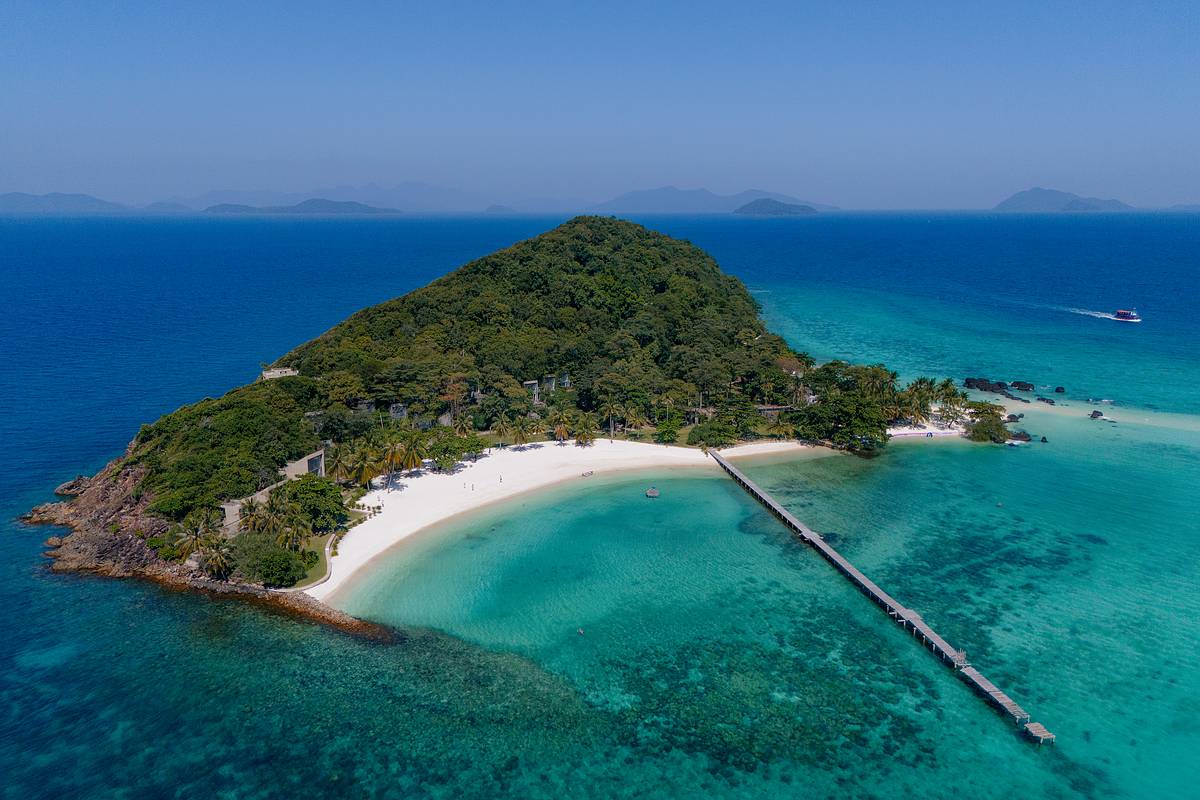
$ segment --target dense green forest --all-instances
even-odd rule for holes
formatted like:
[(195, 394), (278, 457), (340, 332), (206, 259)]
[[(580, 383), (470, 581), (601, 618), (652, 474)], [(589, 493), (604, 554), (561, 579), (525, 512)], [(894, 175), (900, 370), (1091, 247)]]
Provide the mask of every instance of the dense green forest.
[[(797, 436), (867, 453), (884, 446), (888, 419), (927, 417), (930, 403), (958, 404), (955, 387), (919, 382), (902, 391), (884, 367), (855, 367), (837, 362), (819, 368), (766, 329), (746, 288), (699, 248), (628, 222), (602, 217), (577, 217), (546, 233), (480, 259), (402, 297), (360, 311), (321, 336), (284, 355), (275, 365), (295, 368), (300, 375), (261, 381), (183, 408), (141, 429), (127, 463), (148, 467), (140, 489), (153, 495), (153, 510), (179, 520), (192, 510), (249, 494), (275, 481), (278, 467), (326, 442), (373, 443), (376, 451), (406, 452), (402, 459), (432, 458), (441, 467), (481, 447), (474, 431), (590, 439), (597, 430), (654, 428), (653, 439), (671, 443), (689, 423), (688, 444), (714, 446), (757, 435)], [(346, 446), (335, 456), (344, 477), (370, 472), (364, 448)], [(403, 416), (405, 429), (425, 428), (440, 417), (443, 425), (417, 439), (397, 427), (394, 416)], [(791, 408), (767, 425), (754, 405), (769, 404)], [(540, 381), (538, 405), (523, 381)]]

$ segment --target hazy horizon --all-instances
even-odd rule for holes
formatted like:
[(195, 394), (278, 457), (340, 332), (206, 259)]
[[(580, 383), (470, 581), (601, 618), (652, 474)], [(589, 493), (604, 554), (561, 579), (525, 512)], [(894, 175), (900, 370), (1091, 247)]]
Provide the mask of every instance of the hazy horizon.
[(973, 10), (952, 4), (917, 9), (768, 6), (750, 10), (703, 4), (565, 10), (554, 4), (525, 4), (519, 12), (484, 5), (396, 6), (283, 4), (87, 8), (16, 0), (0, 11), (0, 192), (80, 192), (129, 205), (230, 190), (305, 194), (321, 187), (418, 182), (461, 190), (489, 203), (519, 206), (551, 201), (595, 204), (628, 191), (672, 185), (729, 194), (755, 188), (851, 209), (965, 209), (990, 207), (1016, 191), (1039, 185), (1149, 207), (1200, 202), (1200, 29), (1195, 8), (1181, 2), (1148, 9), (1115, 4), (1023, 5)]

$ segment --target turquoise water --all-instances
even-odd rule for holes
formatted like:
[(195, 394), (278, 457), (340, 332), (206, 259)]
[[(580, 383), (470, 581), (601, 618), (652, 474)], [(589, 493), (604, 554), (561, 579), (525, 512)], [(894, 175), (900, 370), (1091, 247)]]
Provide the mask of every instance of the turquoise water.
[[(756, 292), (772, 325), (815, 354), (885, 361), (905, 374), (988, 375), (1067, 385), (1067, 409), (1026, 408), (1025, 428), (1049, 443), (1002, 449), (946, 440), (899, 442), (874, 461), (838, 455), (750, 461), (744, 468), (904, 603), (911, 606), (1060, 737), (1056, 747), (1034, 748), (827, 566), (717, 473), (653, 473), (564, 485), (425, 533), (391, 553), (337, 602), (399, 626), (401, 643), (370, 644), (251, 607), (124, 582), (46, 573), (38, 552), (47, 532), (6, 522), (0, 542), (0, 763), (3, 797), (564, 797), (996, 797), (1023, 794), (1058, 798), (1195, 796), (1200, 740), (1200, 501), (1200, 425), (1196, 255), (1200, 253), (1200, 217), (996, 218), (964, 215), (834, 215), (796, 224), (704, 218), (646, 220), (702, 245)], [(46, 498), (50, 487), (113, 456), (142, 422), (185, 401), (250, 379), (261, 362), (364, 305), (404, 291), (470, 258), (551, 226), (554, 220), (0, 220), (0, 288), (11, 301), (0, 319), (1, 434), (20, 467), (0, 472), (0, 507), (6, 519)], [(1135, 304), (1147, 322), (1128, 327), (1063, 309), (1105, 310)], [(1112, 398), (1117, 425), (1084, 420), (1091, 397)], [(652, 481), (664, 491), (654, 503), (640, 493)]]

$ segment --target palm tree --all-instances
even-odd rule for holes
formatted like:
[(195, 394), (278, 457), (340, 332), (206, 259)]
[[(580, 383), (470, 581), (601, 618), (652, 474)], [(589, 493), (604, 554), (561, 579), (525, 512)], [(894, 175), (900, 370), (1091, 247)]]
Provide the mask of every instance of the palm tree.
[(512, 424), (507, 415), (502, 413), (498, 415), (491, 428), (498, 438), (499, 445), (503, 448), (503, 439), (509, 437), (512, 432)]
[(344, 444), (339, 444), (326, 449), (325, 454), (325, 467), (326, 475), (337, 483), (348, 479), (350, 447)]
[(513, 422), (512, 433), (514, 443), (519, 446), (526, 445), (534, 434), (534, 426), (528, 417), (524, 416), (520, 416)]
[(373, 479), (380, 474), (380, 466), (379, 459), (372, 447), (367, 442), (362, 442), (353, 452), (349, 460), (349, 477), (357, 485), (369, 490)]
[(312, 533), (311, 523), (300, 510), (299, 508), (293, 505), (291, 511), (284, 519), (276, 535), (276, 543), (280, 546), (298, 553), (307, 542)]
[(462, 436), (466, 436), (474, 432), (474, 422), (472, 418), (469, 414), (463, 413), (454, 418), (453, 428), (456, 434)]
[(960, 395), (958, 388), (952, 379), (947, 378), (937, 384), (936, 391), (936, 397), (939, 403), (943, 403), (954, 402)]
[(648, 421), (640, 405), (633, 404), (627, 407), (624, 414), (626, 428), (638, 429), (647, 425)]
[(577, 446), (584, 447), (591, 445), (595, 441), (596, 419), (589, 414), (580, 411), (572, 420), (572, 429), (573, 437)]
[(569, 426), (570, 428), (570, 418), (566, 411), (562, 409), (554, 409), (548, 417), (548, 422), (555, 438), (560, 444), (564, 443), (566, 439), (570, 437)]
[(427, 442), (422, 431), (412, 430), (407, 433), (403, 439), (399, 463), (401, 470), (407, 471), (419, 469), (424, 465), (424, 461), (428, 456)]
[(887, 397), (894, 390), (897, 374), (880, 365), (876, 365), (871, 367), (867, 367), (861, 381), (862, 388), (869, 397), (876, 400), (881, 400)]
[(198, 550), (206, 538), (216, 535), (220, 535), (221, 523), (221, 515), (216, 509), (210, 508), (192, 510), (183, 520), (172, 528), (172, 537), (174, 546), (180, 555), (181, 559), (185, 560)]
[(923, 393), (910, 386), (902, 395), (901, 400), (902, 412), (914, 426), (918, 426), (929, 420), (929, 403)]
[(203, 570), (210, 576), (216, 578), (224, 578), (229, 575), (233, 566), (230, 543), (225, 537), (218, 534), (204, 539), (199, 550), (201, 557)]
[(403, 458), (407, 434), (396, 428), (388, 432), (383, 451), (383, 460), (389, 477), (388, 482), (388, 489), (390, 490), (392, 481), (391, 477), (400, 467)]
[(622, 414), (623, 410), (620, 404), (615, 398), (610, 395), (605, 397), (602, 401), (599, 410), (599, 412), (603, 418), (607, 418), (611, 443), (615, 435), (615, 419)]
[(263, 531), (267, 524), (267, 517), (265, 508), (262, 502), (252, 495), (239, 505), (239, 521), (238, 526), (239, 530), (254, 533)]
[[(659, 403), (665, 410), (668, 416), (675, 405), (675, 398), (668, 394), (664, 394), (660, 399)], [(660, 419), (656, 419), (656, 423), (662, 420)]]

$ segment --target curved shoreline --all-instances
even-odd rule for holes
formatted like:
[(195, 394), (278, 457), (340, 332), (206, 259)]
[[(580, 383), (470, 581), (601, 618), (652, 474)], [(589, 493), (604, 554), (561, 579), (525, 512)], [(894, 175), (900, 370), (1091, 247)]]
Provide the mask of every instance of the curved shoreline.
[[(616, 440), (600, 439), (587, 448), (544, 441), (519, 448), (494, 449), (477, 462), (467, 464), (452, 474), (423, 473), (400, 476), (390, 487), (371, 490), (362, 500), (367, 505), (382, 505), (382, 511), (351, 529), (338, 545), (338, 554), (330, 559), (327, 579), (301, 591), (327, 604), (354, 576), (394, 546), (431, 527), (445, 523), (455, 517), (574, 479), (584, 479), (584, 472), (599, 475), (655, 468), (695, 467), (716, 469), (715, 462), (698, 449)], [(721, 451), (727, 458), (804, 451), (813, 448), (793, 441), (773, 441), (741, 445)]]

